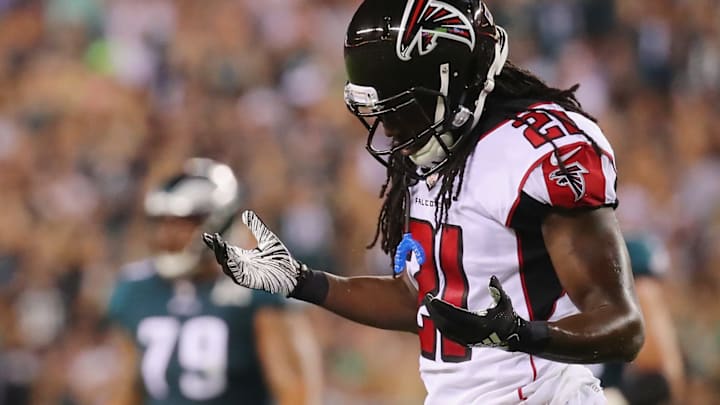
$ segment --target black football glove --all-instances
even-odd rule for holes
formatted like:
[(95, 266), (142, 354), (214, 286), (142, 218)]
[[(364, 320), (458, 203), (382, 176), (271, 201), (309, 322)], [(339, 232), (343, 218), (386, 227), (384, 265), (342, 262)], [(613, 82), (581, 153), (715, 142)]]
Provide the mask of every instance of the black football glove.
[(510, 299), (503, 289), (498, 279), (492, 275), (488, 288), (494, 302), (492, 306), (483, 311), (473, 312), (458, 307), (430, 294), (425, 297), (425, 304), (436, 327), (446, 337), (461, 344), (468, 346), (475, 346), (494, 347), (510, 351), (537, 352), (547, 341), (547, 325), (543, 322), (540, 328), (536, 327), (530, 328), (530, 323), (517, 315), (514, 310)]

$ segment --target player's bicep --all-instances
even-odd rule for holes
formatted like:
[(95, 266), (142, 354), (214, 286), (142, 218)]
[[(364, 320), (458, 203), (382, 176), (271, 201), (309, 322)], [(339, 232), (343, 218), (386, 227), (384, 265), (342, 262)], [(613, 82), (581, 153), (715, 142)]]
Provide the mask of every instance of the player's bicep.
[(550, 213), (543, 222), (542, 230), (546, 246), (559, 280), (571, 299), (581, 311), (592, 310), (602, 306), (621, 306), (626, 309), (636, 308), (629, 257), (613, 210), (608, 208), (567, 213)]

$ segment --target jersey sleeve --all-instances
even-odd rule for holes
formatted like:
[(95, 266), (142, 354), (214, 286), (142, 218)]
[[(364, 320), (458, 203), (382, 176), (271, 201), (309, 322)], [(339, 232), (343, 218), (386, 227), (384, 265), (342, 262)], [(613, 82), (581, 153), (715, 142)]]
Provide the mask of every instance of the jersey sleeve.
[[(555, 208), (571, 210), (585, 208), (616, 207), (618, 203), (616, 191), (616, 182), (617, 176), (613, 159), (609, 153), (598, 153), (592, 145), (584, 142), (561, 146), (556, 153), (550, 153), (543, 157), (531, 171), (522, 189), (524, 193), (541, 203)], [(559, 165), (558, 156), (563, 165)]]

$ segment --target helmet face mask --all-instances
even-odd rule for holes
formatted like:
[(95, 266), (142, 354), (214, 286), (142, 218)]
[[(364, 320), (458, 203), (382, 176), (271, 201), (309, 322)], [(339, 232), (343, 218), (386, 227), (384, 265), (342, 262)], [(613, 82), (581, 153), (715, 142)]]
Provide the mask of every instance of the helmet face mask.
[[(447, 124), (450, 119), (450, 109), (445, 95), (437, 91), (420, 87), (414, 88), (383, 100), (378, 100), (372, 96), (357, 96), (358, 93), (371, 94), (376, 94), (372, 88), (364, 88), (348, 83), (345, 90), (345, 100), (348, 107), (368, 131), (366, 146), (367, 151), (383, 165), (388, 166), (390, 157), (399, 154), (408, 157), (423, 147), (431, 138), (435, 138), (439, 143), (448, 157), (452, 154), (451, 149), (452, 145), (448, 145), (441, 137), (449, 129)], [(428, 104), (440, 100), (443, 104), (443, 110), (447, 112), (439, 120), (431, 119), (428, 115)], [(377, 136), (380, 132), (393, 139), (389, 145), (378, 145)], [(418, 174), (413, 169), (409, 174), (413, 176), (422, 177), (429, 175), (425, 172)]]
[[(349, 80), (345, 90), (346, 105), (368, 131), (367, 149), (375, 159), (388, 166), (391, 157), (403, 160), (403, 171), (412, 177), (421, 179), (439, 171), (453, 159), (453, 147), (475, 126), (483, 109), (485, 98), (494, 86), (494, 77), (499, 74), (506, 60), (507, 50), (504, 30), (494, 25), (492, 17), (484, 4), (478, 0), (366, 0), (356, 12), (349, 26), (345, 43), (345, 60)], [(381, 128), (394, 139), (390, 147), (380, 148), (376, 136)]]

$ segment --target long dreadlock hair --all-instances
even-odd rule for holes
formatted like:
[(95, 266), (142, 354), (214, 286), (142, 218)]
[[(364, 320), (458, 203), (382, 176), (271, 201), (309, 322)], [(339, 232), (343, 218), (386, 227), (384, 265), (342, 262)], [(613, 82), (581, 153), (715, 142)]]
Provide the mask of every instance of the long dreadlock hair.
[[(567, 89), (558, 89), (549, 86), (536, 76), (508, 61), (497, 78), (494, 91), (488, 95), (486, 110), (495, 109), (502, 105), (501, 116), (505, 119), (516, 119), (531, 127), (527, 121), (517, 115), (526, 109), (529, 104), (539, 101), (557, 104), (567, 110), (581, 114), (596, 123), (596, 119), (583, 110), (575, 95), (579, 85), (575, 85)], [(398, 153), (391, 156), (388, 164), (386, 181), (381, 188), (380, 197), (385, 199), (379, 214), (375, 235), (367, 248), (372, 248), (380, 241), (380, 248), (392, 258), (405, 231), (406, 219), (409, 209), (408, 187), (418, 181), (411, 178), (404, 169), (407, 165), (407, 158)], [(446, 220), (452, 202), (457, 200), (462, 188), (467, 159), (483, 131), (473, 129), (472, 133), (461, 138), (453, 149), (454, 157), (441, 172), (440, 190), (435, 200), (435, 218), (436, 226)], [(552, 144), (561, 172), (567, 174), (567, 170), (560, 157), (557, 145), (545, 135), (537, 132)], [(584, 137), (590, 142), (596, 153), (601, 154), (601, 150), (595, 141), (583, 132)], [(538, 109), (551, 114), (552, 111)], [(559, 120), (564, 118), (555, 115)]]

